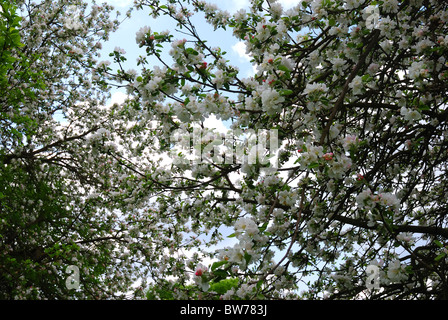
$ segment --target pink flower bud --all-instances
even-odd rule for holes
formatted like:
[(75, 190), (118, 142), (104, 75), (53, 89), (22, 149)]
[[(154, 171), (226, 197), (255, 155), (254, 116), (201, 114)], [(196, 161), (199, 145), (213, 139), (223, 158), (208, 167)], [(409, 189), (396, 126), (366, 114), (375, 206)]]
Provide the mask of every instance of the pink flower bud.
[(333, 159), (333, 153), (329, 152), (331, 153), (327, 153), (323, 155), (323, 158), (327, 161), (329, 161)]

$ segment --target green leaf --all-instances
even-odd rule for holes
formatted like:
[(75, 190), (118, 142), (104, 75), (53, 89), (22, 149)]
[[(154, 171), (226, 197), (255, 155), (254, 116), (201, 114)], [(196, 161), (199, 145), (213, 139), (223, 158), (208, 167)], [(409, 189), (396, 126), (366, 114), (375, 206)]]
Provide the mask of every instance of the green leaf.
[(285, 96), (293, 94), (293, 91), (289, 89), (284, 89), (279, 91), (280, 95)]
[(226, 264), (228, 262), (224, 260), (225, 261), (222, 261), (214, 262), (211, 267), (211, 270), (214, 271), (221, 266)]
[(362, 77), (362, 81), (364, 82), (368, 82), (371, 78), (371, 76), (367, 74), (363, 76)]
[(438, 240), (434, 240), (434, 242), (438, 247), (443, 248), (443, 244), (439, 241)]
[(290, 71), (287, 67), (283, 65), (279, 65), (278, 68), (279, 70), (289, 73)]
[(421, 111), (430, 110), (430, 109), (429, 105), (425, 105), (422, 104), (417, 108)]
[(236, 233), (232, 233), (232, 234), (227, 237), (230, 238), (236, 237)]
[(251, 255), (246, 252), (244, 254), (244, 258), (246, 262), (247, 266), (248, 265), (252, 257)]
[(319, 167), (319, 163), (315, 163), (317, 162), (313, 163), (312, 162), (309, 166), (308, 164), (308, 168), (311, 169), (318, 168)]
[(444, 252), (440, 254), (434, 259), (436, 262), (440, 260), (444, 257), (445, 257), (446, 254)]
[(186, 51), (187, 54), (191, 54), (196, 56), (200, 54), (195, 50), (192, 48), (187, 48)]
[(259, 232), (263, 233), (261, 232), (263, 232), (267, 229), (268, 223), (269, 222), (265, 222), (260, 228), (259, 226)]
[(238, 279), (236, 278), (227, 278), (229, 279), (224, 279), (217, 282), (212, 282), (210, 285), (210, 291), (212, 291), (216, 292), (221, 295), (226, 293), (229, 290), (238, 286)]
[(227, 271), (220, 269), (213, 271), (213, 274), (218, 277), (224, 279), (229, 275)]

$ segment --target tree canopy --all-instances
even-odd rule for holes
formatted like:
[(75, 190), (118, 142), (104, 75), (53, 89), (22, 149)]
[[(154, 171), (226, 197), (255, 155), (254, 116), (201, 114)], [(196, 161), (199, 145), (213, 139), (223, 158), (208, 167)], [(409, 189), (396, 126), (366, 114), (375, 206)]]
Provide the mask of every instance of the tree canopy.
[[(133, 69), (125, 70), (126, 52), (118, 46), (107, 61), (97, 61), (101, 45), (120, 24), (111, 15), (114, 8), (76, 1), (15, 1), (1, 1), (0, 38), (0, 84), (3, 95), (0, 99), (0, 298), (64, 298), (239, 299), (448, 299), (448, 200), (447, 164), (448, 156), (448, 7), (445, 1), (425, 0), (344, 1), (334, 0), (304, 0), (287, 10), (276, 0), (250, 0), (250, 9), (230, 13), (201, 0), (135, 0), (135, 7), (156, 19), (163, 17), (173, 20), (173, 30), (165, 31), (144, 24), (134, 37), (142, 52)], [(210, 46), (193, 22), (196, 14), (214, 28), (243, 43), (256, 71), (253, 76), (245, 77), (220, 47)], [(79, 289), (72, 289), (66, 285), (67, 265), (79, 266)], [(229, 127), (228, 135), (203, 126), (204, 120), (213, 115)], [(106, 106), (112, 88), (126, 89), (127, 101)], [(80, 9), (75, 22), (66, 15), (70, 8)], [(367, 268), (377, 266), (373, 289)]]

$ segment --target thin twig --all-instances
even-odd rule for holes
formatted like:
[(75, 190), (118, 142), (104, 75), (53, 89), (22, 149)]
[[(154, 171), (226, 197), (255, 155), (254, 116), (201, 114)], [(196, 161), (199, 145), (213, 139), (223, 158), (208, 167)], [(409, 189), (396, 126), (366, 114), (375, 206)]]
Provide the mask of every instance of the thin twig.
[(331, 127), (333, 121), (337, 113), (343, 105), (344, 99), (348, 91), (350, 84), (357, 74), (364, 62), (366, 58), (371, 51), (377, 43), (380, 33), (378, 29), (375, 29), (372, 33), (372, 38), (369, 44), (366, 49), (360, 57), (357, 64), (355, 66), (346, 81), (344, 85), (341, 93), (333, 108), (332, 112), (326, 125), (322, 133), (320, 140), (320, 145), (323, 145), (324, 141), (328, 134)]

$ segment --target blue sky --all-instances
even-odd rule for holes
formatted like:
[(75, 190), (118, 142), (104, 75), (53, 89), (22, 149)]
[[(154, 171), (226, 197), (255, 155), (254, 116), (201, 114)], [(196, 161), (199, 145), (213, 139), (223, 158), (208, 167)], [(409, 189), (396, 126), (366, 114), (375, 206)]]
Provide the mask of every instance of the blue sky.
[[(136, 32), (142, 27), (149, 26), (152, 31), (160, 32), (168, 29), (174, 36), (180, 38), (184, 36), (176, 35), (174, 31), (176, 27), (175, 22), (169, 18), (161, 16), (155, 20), (149, 16), (149, 8), (145, 7), (144, 10), (134, 10), (131, 17), (123, 22), (118, 31), (112, 34), (109, 41), (103, 45), (103, 53), (101, 59), (108, 60), (108, 54), (113, 51), (115, 47), (120, 47), (126, 51), (127, 62), (124, 68), (139, 70), (137, 66), (136, 60), (139, 55), (145, 55), (144, 48), (138, 48), (135, 39)], [(230, 60), (230, 64), (237, 66), (240, 70), (240, 77), (246, 77), (254, 74), (254, 67), (251, 65), (249, 56), (245, 55), (245, 45), (232, 35), (232, 30), (227, 29), (227, 31), (219, 30), (214, 31), (212, 26), (208, 25), (205, 20), (199, 15), (194, 18), (196, 28), (202, 37), (206, 40), (211, 47), (219, 46), (222, 50), (227, 52), (227, 59)], [(249, 0), (230, 0), (224, 1), (214, 0), (210, 0), (206, 2), (217, 4), (219, 8), (229, 11), (231, 14), (242, 8), (248, 8)], [(114, 6), (116, 10), (123, 12), (119, 19), (123, 19), (127, 10), (132, 6), (134, 0), (102, 0)], [(300, 0), (279, 0), (285, 10), (300, 3)], [(121, 102), (125, 97), (124, 90), (115, 91), (111, 102)], [(170, 61), (170, 57), (166, 57), (167, 61)]]
[[(137, 59), (139, 55), (146, 55), (144, 48), (139, 48), (135, 41), (135, 37), (138, 30), (145, 26), (149, 26), (152, 31), (160, 32), (167, 30), (176, 38), (183, 39), (183, 35), (175, 33), (176, 25), (174, 21), (169, 18), (161, 16), (155, 20), (149, 16), (149, 9), (144, 7), (144, 10), (134, 10), (131, 17), (123, 22), (118, 31), (112, 34), (109, 41), (103, 45), (102, 56), (99, 60), (110, 60), (109, 53), (113, 52), (115, 47), (120, 47), (126, 51), (125, 57), (129, 60), (122, 66), (126, 69), (135, 69), (139, 74), (140, 70), (137, 64)], [(212, 47), (218, 47), (227, 52), (226, 58), (230, 60), (230, 64), (238, 67), (240, 71), (240, 77), (242, 78), (250, 76), (254, 74), (254, 67), (250, 62), (250, 57), (246, 54), (245, 45), (232, 35), (232, 29), (214, 31), (212, 26), (208, 25), (206, 21), (200, 18), (200, 14), (197, 15), (195, 26), (203, 39), (207, 40), (208, 45)], [(229, 11), (231, 14), (242, 8), (246, 8), (248, 11), (249, 0), (228, 0), (224, 1), (210, 0), (206, 2), (217, 4), (221, 9)], [(107, 3), (115, 6), (115, 9), (122, 12), (121, 18), (124, 18), (126, 11), (132, 6), (133, 0), (108, 0)], [(209, 118), (204, 123), (205, 127), (214, 128), (218, 131), (225, 132), (229, 129), (228, 123), (224, 123), (216, 118)], [(120, 90), (114, 90), (110, 104), (123, 102), (126, 97), (125, 89)], [(285, 10), (300, 3), (300, 0), (279, 0), (278, 2), (282, 3)], [(228, 238), (219, 244), (219, 248), (223, 248), (229, 246), (233, 246), (236, 242), (235, 238)], [(226, 236), (234, 232), (233, 228), (222, 227), (220, 231)], [(170, 65), (173, 63), (170, 57), (166, 55), (165, 60)], [(282, 252), (277, 252), (276, 258), (282, 258)], [(203, 261), (206, 264), (211, 263), (211, 259), (207, 258)], [(201, 237), (201, 240), (207, 241), (206, 237)]]

